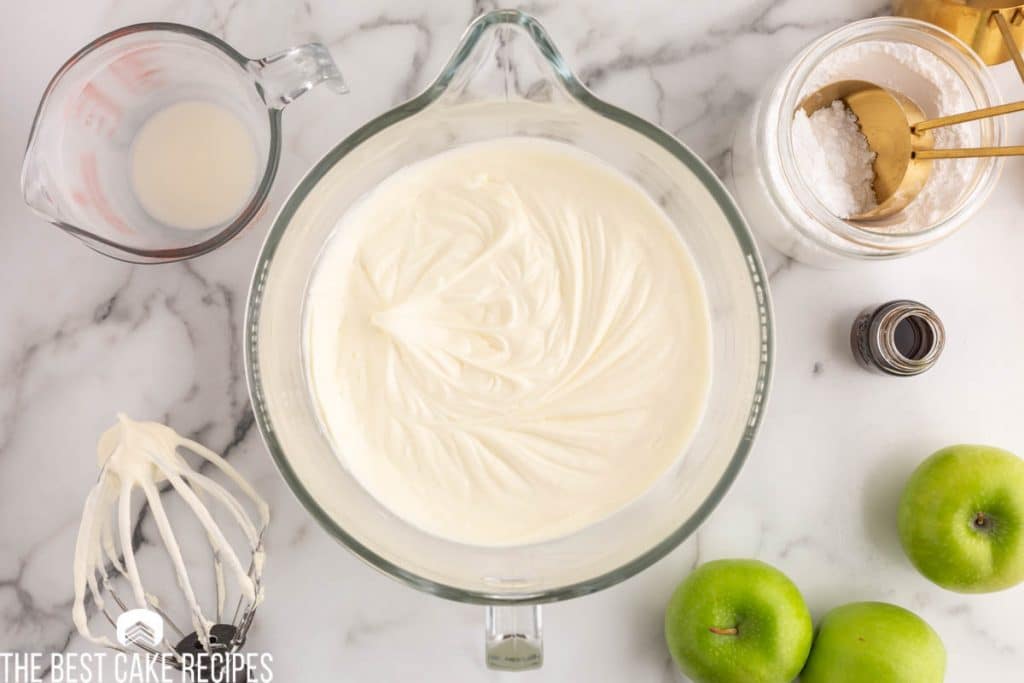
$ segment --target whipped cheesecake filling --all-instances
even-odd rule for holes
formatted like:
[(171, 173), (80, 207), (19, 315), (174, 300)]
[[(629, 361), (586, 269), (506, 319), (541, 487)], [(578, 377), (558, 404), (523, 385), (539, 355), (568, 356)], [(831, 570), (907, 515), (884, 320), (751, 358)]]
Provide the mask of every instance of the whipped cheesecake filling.
[(682, 455), (701, 418), (710, 382), (710, 326), (703, 286), (692, 258), (666, 215), (637, 185), (595, 158), (560, 143), (520, 137), (473, 144), (419, 162), (386, 179), (343, 216), (312, 277), (305, 314), (308, 379), (323, 427), (345, 467), (387, 508), (410, 523), (439, 536), (479, 546), (536, 542), (568, 534), (610, 515), (640, 495)]

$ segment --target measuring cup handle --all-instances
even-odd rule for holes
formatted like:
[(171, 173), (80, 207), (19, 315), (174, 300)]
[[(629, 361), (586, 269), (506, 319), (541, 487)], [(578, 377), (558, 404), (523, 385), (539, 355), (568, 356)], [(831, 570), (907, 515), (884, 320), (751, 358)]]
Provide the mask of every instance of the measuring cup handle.
[(344, 79), (326, 47), (319, 43), (311, 43), (288, 49), (264, 58), (250, 61), (249, 68), (256, 79), (257, 85), (267, 105), (274, 109), (280, 109), (321, 83), (325, 83), (335, 92), (341, 94), (348, 92)]
[(486, 606), (485, 653), (487, 666), (491, 669), (509, 671), (522, 671), (541, 667), (543, 660), (543, 647), (540, 605), (512, 605), (510, 606)]
[[(1004, 15), (1002, 10), (993, 8), (990, 20), (995, 22), (1002, 36), (1006, 50), (1013, 61), (1020, 77), (1024, 81), (1024, 56), (1017, 44), (1010, 23)], [(1021, 8), (1015, 8), (1012, 17), (1013, 25), (1019, 25), (1024, 18)]]

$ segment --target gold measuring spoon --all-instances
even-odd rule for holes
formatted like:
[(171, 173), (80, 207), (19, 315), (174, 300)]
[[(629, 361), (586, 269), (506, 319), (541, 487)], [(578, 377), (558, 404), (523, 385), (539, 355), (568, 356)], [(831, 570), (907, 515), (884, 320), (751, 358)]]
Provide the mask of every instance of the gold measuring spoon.
[(871, 221), (883, 219), (897, 213), (911, 203), (921, 192), (930, 177), (932, 161), (941, 159), (1024, 155), (1024, 146), (947, 149), (934, 149), (933, 129), (1024, 110), (1024, 102), (1013, 103), (927, 120), (919, 107), (907, 97), (867, 81), (847, 80), (825, 86), (804, 99), (800, 106), (808, 116), (840, 99), (854, 114), (871, 150), (875, 153), (873, 187), (878, 205), (873, 210), (847, 217), (855, 221)]
[(1024, 41), (1024, 3), (1020, 0), (893, 0), (892, 7), (894, 15), (923, 20), (938, 26), (953, 34), (969, 45), (987, 65), (999, 64), (1012, 59), (1023, 81), (1024, 79), (1024, 64), (1019, 47)]
[[(1006, 50), (1014, 64), (1020, 77), (1024, 82), (1024, 56), (1018, 47), (1013, 33), (1014, 27), (1020, 27), (1024, 20), (1024, 12), (1017, 4), (1001, 3), (1013, 11), (1012, 17), (1009, 21), (1004, 14), (997, 9), (991, 10), (989, 21), (995, 24), (1001, 35)], [(1011, 21), (1014, 23), (1011, 28)]]

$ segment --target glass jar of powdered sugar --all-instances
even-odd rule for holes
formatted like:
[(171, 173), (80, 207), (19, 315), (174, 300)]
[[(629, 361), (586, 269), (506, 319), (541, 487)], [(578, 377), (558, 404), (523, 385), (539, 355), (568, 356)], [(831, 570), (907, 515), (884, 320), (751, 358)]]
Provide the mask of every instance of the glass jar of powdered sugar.
[[(936, 161), (927, 185), (917, 199), (901, 212), (883, 221), (859, 222), (840, 218), (835, 197), (815, 174), (815, 164), (807, 159), (807, 119), (796, 121), (796, 111), (804, 98), (822, 86), (841, 80), (867, 80), (913, 98), (928, 118), (1000, 104), (1001, 97), (983, 62), (960, 40), (931, 24), (904, 18), (880, 17), (849, 24), (815, 41), (801, 52), (763, 92), (740, 123), (733, 146), (732, 183), (738, 201), (756, 232), (779, 250), (801, 261), (822, 266), (835, 266), (855, 260), (893, 258), (919, 251), (951, 235), (977, 212), (995, 186), (1003, 166), (999, 158)], [(936, 131), (936, 147), (967, 147), (1000, 145), (1005, 135), (1004, 121), (992, 118)], [(822, 156), (822, 163), (849, 152), (849, 142), (840, 138), (811, 151)]]

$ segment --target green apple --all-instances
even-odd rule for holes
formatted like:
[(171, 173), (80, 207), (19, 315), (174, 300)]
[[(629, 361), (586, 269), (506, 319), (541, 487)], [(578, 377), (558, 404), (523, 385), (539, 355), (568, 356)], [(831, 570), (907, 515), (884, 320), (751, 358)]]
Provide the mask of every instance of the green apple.
[(809, 611), (799, 590), (783, 573), (771, 566), (755, 560), (719, 560), (704, 564), (688, 576), (675, 591), (668, 605), (665, 618), (665, 636), (672, 656), (681, 670), (696, 683), (791, 683), (803, 666), (812, 643), (813, 625)]
[(926, 622), (912, 612), (891, 604), (872, 602), (850, 604), (834, 609), (821, 622), (809, 659), (800, 679), (802, 683), (941, 683), (944, 678), (946, 659), (945, 649), (939, 636)]
[(904, 491), (900, 505), (898, 524), (903, 548), (912, 562), (923, 575), (941, 587), (964, 593), (984, 593), (1006, 589), (1024, 581), (1024, 461), (1005, 450), (987, 446), (959, 445), (942, 449), (923, 462), (912, 475)]

